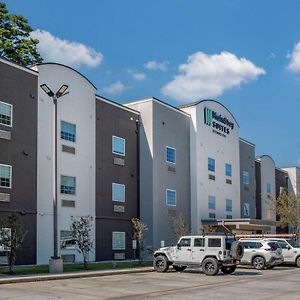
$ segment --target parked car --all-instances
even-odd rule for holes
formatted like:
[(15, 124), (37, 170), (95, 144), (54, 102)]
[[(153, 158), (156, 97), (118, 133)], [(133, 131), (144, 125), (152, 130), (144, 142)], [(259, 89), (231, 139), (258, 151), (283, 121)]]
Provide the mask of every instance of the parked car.
[(241, 242), (244, 248), (244, 254), (241, 260), (241, 264), (248, 264), (252, 265), (256, 269), (261, 270), (266, 268), (271, 269), (280, 264), (283, 263), (284, 260), (281, 247), (274, 241), (266, 241), (262, 239), (240, 239), (239, 241)]
[(292, 239), (276, 238), (269, 238), (264, 240), (277, 242), (277, 244), (282, 248), (282, 252), (284, 259), (284, 263), (292, 264), (296, 264), (296, 266), (300, 268), (300, 245)]
[(243, 248), (233, 235), (224, 234), (220, 233), (221, 234), (212, 234), (196, 236), (184, 236), (180, 238), (176, 246), (167, 247), (161, 248), (154, 252), (154, 269), (158, 272), (166, 272), (171, 264), (176, 271), (183, 271), (189, 266), (198, 267), (202, 267), (202, 271), (207, 275), (215, 275), (219, 272), (219, 268), (224, 274), (229, 274), (234, 272), (243, 255)]

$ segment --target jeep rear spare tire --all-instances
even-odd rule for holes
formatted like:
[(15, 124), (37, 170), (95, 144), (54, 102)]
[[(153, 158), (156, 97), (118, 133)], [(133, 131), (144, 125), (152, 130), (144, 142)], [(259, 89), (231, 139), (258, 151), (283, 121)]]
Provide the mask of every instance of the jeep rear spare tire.
[(209, 257), (209, 258), (204, 259), (202, 263), (202, 269), (203, 273), (209, 276), (213, 276), (217, 274), (218, 274), (219, 270), (218, 261), (214, 258)]
[(158, 255), (160, 256), (155, 257), (153, 266), (156, 271), (159, 272), (165, 272), (167, 271), (169, 267), (169, 263), (167, 257), (162, 255)]
[(230, 253), (231, 257), (235, 259), (239, 260), (243, 257), (244, 253), (244, 248), (240, 242), (239, 241), (235, 241), (231, 244)]

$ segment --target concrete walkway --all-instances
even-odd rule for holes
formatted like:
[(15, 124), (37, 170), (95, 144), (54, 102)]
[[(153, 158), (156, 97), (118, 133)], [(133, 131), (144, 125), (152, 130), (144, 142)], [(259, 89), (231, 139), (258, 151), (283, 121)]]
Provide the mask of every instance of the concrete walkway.
[(135, 273), (139, 273), (152, 272), (154, 267), (141, 267), (139, 268), (134, 268), (111, 270), (88, 271), (78, 272), (70, 272), (59, 274), (51, 274), (29, 275), (24, 275), (8, 276), (0, 279), (0, 284), (18, 283), (42, 281), (55, 280), (78, 278), (97, 277), (102, 276), (115, 275)]

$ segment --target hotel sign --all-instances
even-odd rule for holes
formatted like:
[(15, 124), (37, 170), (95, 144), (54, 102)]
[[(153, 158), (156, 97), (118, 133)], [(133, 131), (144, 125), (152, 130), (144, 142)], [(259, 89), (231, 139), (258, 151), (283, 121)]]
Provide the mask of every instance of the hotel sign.
[(212, 127), (214, 133), (216, 133), (224, 137), (226, 137), (226, 135), (230, 134), (230, 131), (234, 129), (234, 123), (229, 120), (228, 118), (221, 115), (214, 111), (209, 108), (205, 107), (204, 110), (204, 124), (205, 124)]

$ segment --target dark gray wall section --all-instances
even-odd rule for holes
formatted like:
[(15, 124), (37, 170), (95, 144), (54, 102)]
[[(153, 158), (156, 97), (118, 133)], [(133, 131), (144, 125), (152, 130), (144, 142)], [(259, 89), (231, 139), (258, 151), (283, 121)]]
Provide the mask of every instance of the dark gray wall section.
[(255, 171), (256, 189), (256, 217), (257, 219), (261, 219), (262, 215), (261, 214), (262, 203), (261, 202), (261, 166), (260, 162), (256, 161), (255, 162)]
[[(240, 150), (240, 181), (241, 185), (240, 189), (241, 207), (241, 218), (256, 218), (256, 206), (255, 183), (255, 146), (241, 140), (240, 140), (239, 144)], [(243, 206), (244, 203), (250, 203), (250, 216), (244, 215)], [(249, 185), (245, 185), (243, 182), (243, 171), (249, 172)]]
[(22, 264), (36, 264), (36, 223), (37, 201), (37, 97), (37, 93), (38, 79), (35, 75), (4, 63), (0, 61), (0, 101), (13, 104), (13, 124), (12, 128), (0, 125), (0, 130), (7, 130), (11, 131), (11, 141), (0, 139), (0, 164), (12, 165), (12, 189), (0, 189), (0, 193), (10, 193), (10, 203), (0, 202), (0, 218), (4, 218), (8, 214), (12, 212), (17, 212), (22, 213), (21, 217), (24, 229), (27, 233), (22, 250), (19, 256), (17, 263)]
[[(138, 199), (137, 195), (138, 171), (137, 155), (138, 139), (136, 121), (139, 115), (97, 99), (96, 102), (96, 260), (109, 260), (113, 259), (114, 253), (112, 250), (112, 232), (117, 231), (126, 232), (126, 240), (127, 246), (126, 255), (126, 259), (133, 257), (131, 238), (133, 229), (130, 218), (137, 217), (138, 211)], [(112, 153), (112, 135), (120, 136), (126, 140), (126, 153), (125, 157), (119, 156)], [(126, 188), (125, 203), (117, 202), (112, 201), (112, 182), (125, 184)], [(114, 157), (125, 159), (125, 165), (121, 166), (114, 164)], [(114, 205), (123, 205), (126, 212), (114, 212)]]
[(282, 170), (276, 168), (275, 170), (275, 174), (276, 190), (276, 196), (277, 198), (280, 194), (281, 188), (288, 190), (288, 173)]

